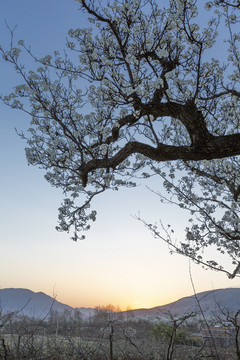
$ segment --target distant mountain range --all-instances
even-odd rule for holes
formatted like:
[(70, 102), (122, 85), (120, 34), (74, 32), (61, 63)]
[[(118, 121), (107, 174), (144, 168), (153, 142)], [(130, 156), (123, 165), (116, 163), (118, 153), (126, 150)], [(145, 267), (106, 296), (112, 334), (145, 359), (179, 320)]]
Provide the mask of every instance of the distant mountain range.
[[(162, 318), (166, 316), (169, 312), (173, 315), (183, 315), (191, 312), (195, 312), (199, 313), (199, 303), (206, 316), (219, 311), (219, 309), (227, 309), (233, 313), (240, 309), (240, 288), (227, 288), (202, 292), (191, 296), (182, 298), (169, 304), (163, 306), (159, 306), (149, 309), (138, 309), (125, 312), (138, 318), (154, 318), (158, 317)], [(58, 301), (42, 292), (36, 292), (26, 289), (6, 288), (8, 289), (0, 289), (0, 309), (3, 314), (7, 313), (18, 312), (19, 314), (37, 318), (44, 318), (53, 310), (63, 314), (64, 311), (73, 312), (75, 309)], [(76, 309), (80, 311), (83, 318), (88, 318), (94, 315), (95, 310), (92, 308), (87, 308), (81, 307)]]
[[(0, 308), (3, 314), (4, 313), (18, 312), (19, 314), (37, 318), (43, 318), (49, 315), (50, 311), (56, 311), (62, 313), (65, 311), (71, 312), (75, 309), (71, 307), (58, 301), (52, 297), (42, 292), (34, 292), (30, 290), (26, 289), (18, 288), (7, 288), (5, 289), (0, 289)], [(94, 314), (94, 309), (90, 308), (85, 308), (83, 307), (78, 309), (81, 313), (83, 318), (87, 318)]]
[(240, 288), (229, 288), (225, 289), (220, 289), (207, 291), (203, 292), (190, 296), (182, 298), (176, 301), (162, 306), (158, 306), (150, 309), (140, 309), (134, 310), (134, 315), (138, 317), (158, 317), (162, 318), (166, 316), (170, 313), (173, 315), (181, 315), (188, 314), (192, 312), (199, 313), (204, 312), (204, 316), (210, 316), (215, 314), (219, 314), (223, 311), (226, 310), (233, 314), (237, 312), (240, 308)]

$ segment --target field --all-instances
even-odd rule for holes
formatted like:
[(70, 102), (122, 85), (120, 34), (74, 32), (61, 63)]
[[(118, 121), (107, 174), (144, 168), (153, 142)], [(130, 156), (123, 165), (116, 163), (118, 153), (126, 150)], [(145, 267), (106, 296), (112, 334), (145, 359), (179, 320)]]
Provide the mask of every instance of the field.
[[(154, 322), (146, 319), (124, 318), (111, 311), (96, 310), (96, 315), (86, 321), (82, 319), (80, 313), (70, 314), (66, 313), (60, 315), (55, 312), (50, 314), (45, 320), (32, 319), (15, 315), (2, 316), (0, 331), (0, 360), (6, 360), (37, 359), (48, 360), (143, 360), (201, 360), (208, 359), (229, 360), (240, 359), (238, 352), (238, 338), (233, 331), (233, 326), (217, 337), (213, 335), (208, 338), (204, 338), (199, 331), (199, 328), (204, 326), (204, 322), (189, 315), (184, 318), (175, 318), (171, 315), (168, 322), (163, 322), (157, 318)], [(213, 325), (209, 324), (209, 331)]]

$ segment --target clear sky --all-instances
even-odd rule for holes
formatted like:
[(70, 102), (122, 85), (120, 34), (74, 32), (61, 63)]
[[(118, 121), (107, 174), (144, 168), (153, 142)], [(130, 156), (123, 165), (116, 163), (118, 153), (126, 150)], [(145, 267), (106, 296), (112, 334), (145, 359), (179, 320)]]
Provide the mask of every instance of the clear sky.
[[(23, 130), (27, 128), (30, 120), (27, 116), (0, 104), (0, 193), (1, 197), (0, 216), (0, 288), (17, 287), (26, 288), (36, 291), (42, 291), (50, 295), (57, 295), (57, 300), (75, 307), (105, 305), (111, 303), (124, 309), (128, 306), (133, 308), (150, 307), (164, 304), (193, 293), (189, 272), (189, 260), (178, 255), (170, 255), (167, 246), (152, 237), (148, 230), (132, 216), (140, 211), (142, 217), (150, 221), (162, 220), (166, 224), (171, 223), (175, 228), (177, 237), (182, 238), (186, 219), (180, 210), (160, 203), (157, 197), (146, 189), (145, 184), (139, 182), (138, 188), (105, 193), (95, 201), (98, 217), (92, 228), (87, 234), (86, 240), (75, 243), (69, 239), (68, 234), (58, 233), (55, 229), (57, 222), (57, 211), (62, 199), (61, 191), (51, 187), (44, 179), (43, 171), (27, 165), (24, 150), (24, 141), (19, 138), (14, 129)], [(15, 32), (16, 41), (23, 38), (26, 44), (32, 45), (32, 51), (41, 56), (47, 55), (56, 49), (63, 50), (68, 29), (83, 26), (87, 17), (79, 11), (79, 4), (73, 0), (1, 0), (0, 5), (0, 43), (7, 45), (10, 38), (5, 21), (12, 28), (17, 25)], [(197, 291), (229, 287), (240, 287), (239, 279), (230, 280), (223, 274), (204, 270), (199, 266), (191, 264), (194, 283)], [(0, 59), (1, 93), (8, 93), (19, 80), (13, 70)], [(150, 186), (158, 191), (159, 182), (155, 179)]]

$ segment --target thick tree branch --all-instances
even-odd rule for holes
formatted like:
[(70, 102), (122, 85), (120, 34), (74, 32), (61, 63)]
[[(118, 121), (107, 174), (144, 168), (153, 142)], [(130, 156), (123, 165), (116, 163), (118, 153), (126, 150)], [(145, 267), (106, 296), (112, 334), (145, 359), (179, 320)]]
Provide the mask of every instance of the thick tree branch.
[(187, 146), (174, 146), (162, 144), (155, 148), (149, 145), (135, 141), (127, 143), (118, 153), (111, 158), (107, 159), (94, 159), (83, 165), (78, 169), (81, 171), (81, 175), (83, 186), (87, 186), (87, 177), (90, 172), (100, 168), (105, 169), (113, 168), (114, 169), (125, 160), (132, 155), (137, 153), (143, 155), (152, 160), (159, 162), (174, 160), (196, 161), (201, 160), (211, 160), (217, 158), (223, 158), (238, 155), (240, 151), (240, 134), (232, 134), (234, 135), (216, 136), (211, 138), (205, 143), (201, 147), (199, 143), (197, 147)]

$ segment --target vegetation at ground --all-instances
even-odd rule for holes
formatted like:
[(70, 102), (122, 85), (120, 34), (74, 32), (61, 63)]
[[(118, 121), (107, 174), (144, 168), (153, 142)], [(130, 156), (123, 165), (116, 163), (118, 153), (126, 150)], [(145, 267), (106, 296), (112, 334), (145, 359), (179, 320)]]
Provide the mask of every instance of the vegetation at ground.
[[(154, 319), (145, 319), (135, 318), (133, 314), (116, 312), (113, 306), (95, 308), (95, 315), (86, 320), (82, 318), (81, 313), (77, 310), (73, 313), (66, 312), (61, 314), (51, 310), (45, 319), (28, 318), (20, 314), (2, 314), (0, 325), (0, 360), (38, 359), (45, 360), (123, 360), (177, 360), (190, 359), (195, 360), (206, 359), (229, 360), (240, 359), (238, 341), (239, 326), (238, 321), (238, 313), (233, 315), (229, 313), (224, 317), (217, 317), (208, 320), (201, 315), (194, 313), (178, 316), (168, 313), (168, 320), (163, 321), (160, 316)], [(208, 337), (204, 337), (202, 329), (210, 333)], [(218, 335), (215, 334), (218, 329)]]

